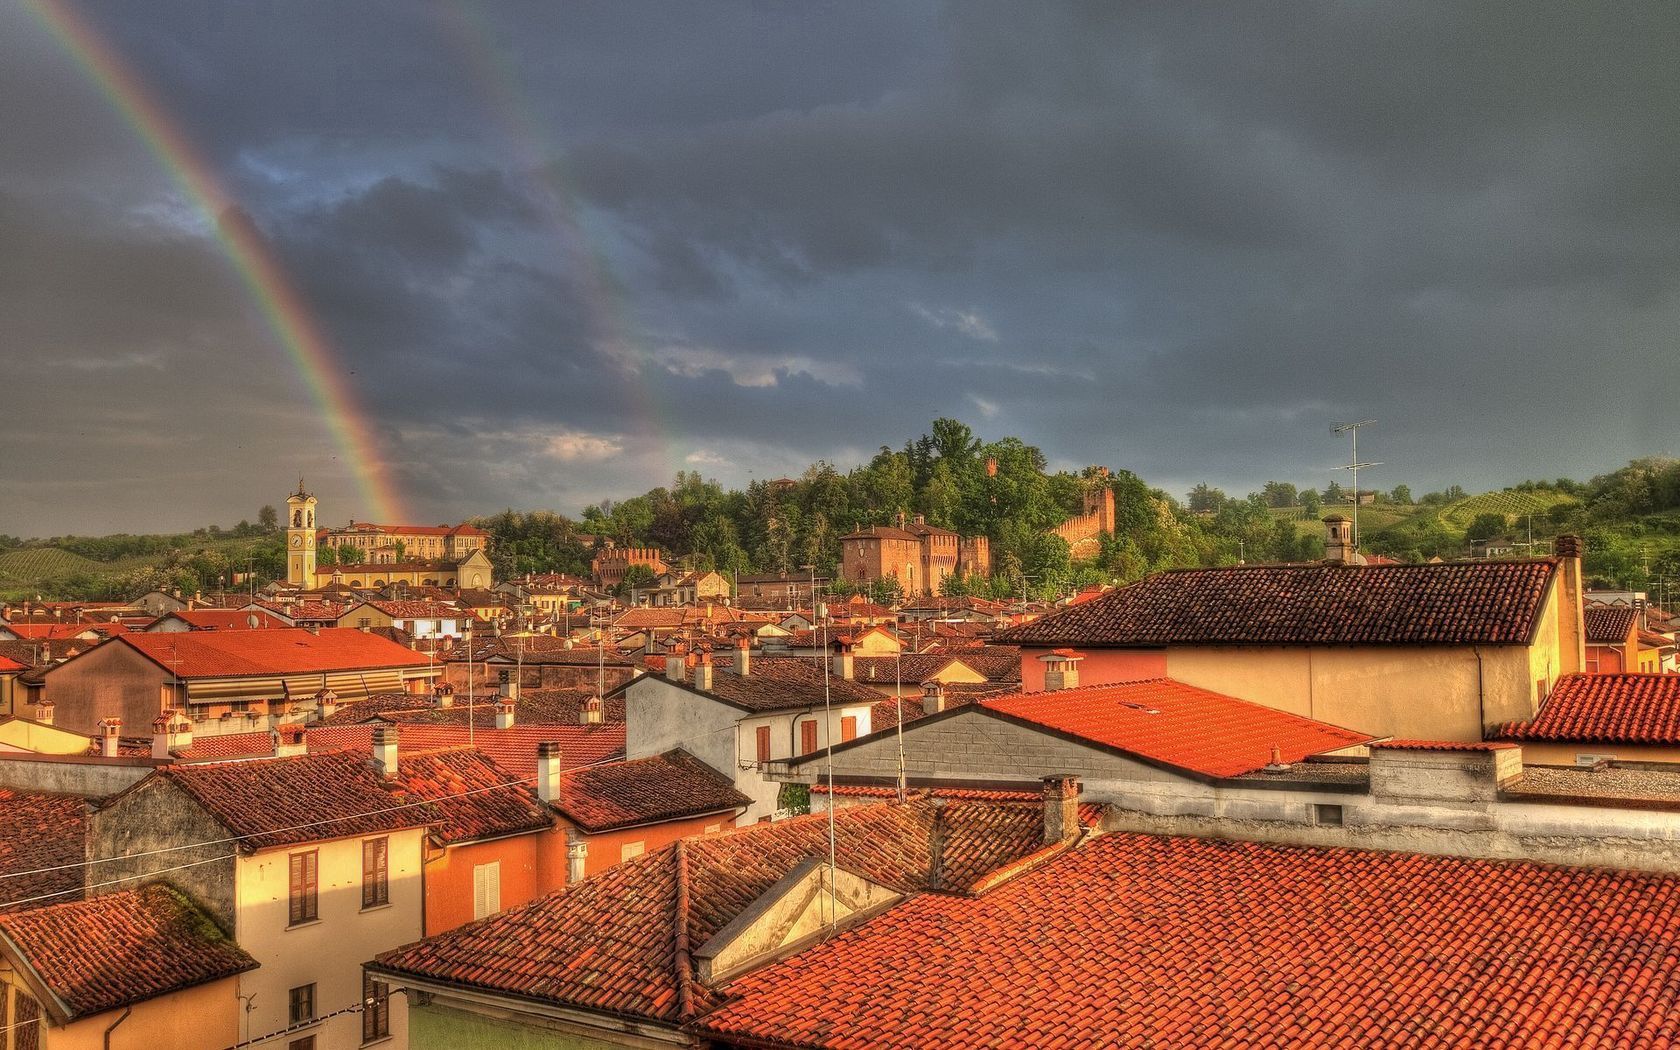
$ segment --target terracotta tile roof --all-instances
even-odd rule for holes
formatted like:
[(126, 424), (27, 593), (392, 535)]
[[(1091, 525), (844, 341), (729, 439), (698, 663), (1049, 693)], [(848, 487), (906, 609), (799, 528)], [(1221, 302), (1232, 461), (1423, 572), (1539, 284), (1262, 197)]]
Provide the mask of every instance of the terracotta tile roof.
[(1534, 634), (1545, 595), (1557, 570), (1557, 561), (1544, 560), (1381, 566), (1311, 565), (1232, 567), (1165, 571), (1081, 605), (1068, 608), (999, 635), (999, 641), (1036, 646), (1146, 646), (1239, 644), (1384, 645), (1524, 644)]
[(1250, 1048), (1292, 1046), (1610, 1047), (1670, 1045), (1680, 1006), (1680, 878), (1379, 852), (1108, 834), (976, 898), (923, 895), (780, 963), (747, 974), (723, 988), (725, 1002), (693, 1027), (703, 1036), (781, 1047), (1074, 1047), (1089, 1045), (1095, 1033), (1128, 1045)]
[(155, 773), (182, 788), (234, 835), (242, 836), (241, 848), (252, 851), (336, 838), (393, 832), (431, 824), (437, 817), (422, 807), (398, 808), (415, 800), (395, 784), (383, 783), (364, 756), (350, 751), (261, 760), (166, 766)]
[(595, 834), (621, 827), (673, 820), (751, 805), (752, 800), (734, 788), (733, 782), (686, 751), (679, 749), (637, 760), (574, 769), (561, 777), (559, 810), (582, 829)]
[(686, 610), (674, 608), (637, 608), (628, 610), (613, 620), (613, 627), (620, 629), (679, 628), (684, 622)]
[[(599, 664), (609, 668), (631, 666), (636, 662), (632, 656), (610, 647), (603, 654), (596, 646), (567, 649), (561, 644), (528, 646), (521, 657), (514, 643), (503, 638), (493, 651), (484, 655), (483, 659), (538, 666), (552, 665), (563, 666), (595, 666)], [(544, 639), (545, 642), (562, 643), (562, 639)], [(529, 644), (537, 639), (526, 639)]]
[(1588, 605), (1584, 610), (1587, 643), (1617, 645), (1624, 644), (1635, 629), (1638, 619), (1638, 611), (1630, 606), (1614, 606)]
[(334, 621), (350, 607), (350, 603), (343, 603), (319, 601), (302, 601), (289, 604), (273, 602), (258, 602), (265, 609), (295, 622), (302, 621)]
[(85, 635), (90, 642), (130, 632), (121, 623), (87, 622), (60, 623), (56, 622), (38, 623), (14, 623), (5, 625), (20, 640), (45, 640), (78, 639)]
[(286, 622), (265, 611), (234, 609), (205, 609), (201, 608), (170, 613), (160, 617), (158, 622), (166, 620), (177, 620), (197, 629), (210, 630), (251, 630), (251, 618), (256, 617), (258, 629), (281, 628), (288, 626)]
[[(741, 676), (729, 670), (714, 669), (710, 694), (747, 711), (764, 712), (819, 706), (824, 703), (824, 670), (811, 658), (756, 657), (751, 663), (749, 675)], [(833, 705), (875, 704), (880, 698), (879, 691), (830, 673), (827, 679), (828, 698)], [(692, 688), (692, 682), (684, 682), (685, 687)]]
[(375, 635), (348, 628), (327, 628), (316, 632), (295, 628), (271, 630), (197, 632), (125, 635), (109, 643), (130, 646), (185, 679), (269, 675), (291, 675), (342, 670), (427, 666), (427, 657)]
[(446, 845), (546, 829), (553, 825), (552, 818), (531, 787), (483, 755), (466, 747), (404, 755), (399, 744), (398, 777), (408, 795), (434, 802), (429, 808), (441, 822), (432, 831), (434, 838)]
[[(827, 817), (818, 815), (740, 829), (729, 834), (687, 839), (634, 859), (528, 905), (379, 956), (377, 969), (612, 1014), (672, 1023), (685, 1020), (715, 1004), (710, 992), (694, 979), (689, 952), (701, 946), (803, 861), (828, 854)], [(930, 888), (935, 806), (921, 803), (853, 807), (835, 814), (836, 852), (840, 866), (906, 894)], [(950, 802), (941, 809), (946, 877), (934, 888), (966, 889), (970, 881), (1041, 849), (1042, 810), (1037, 806)]]
[(36, 907), (65, 900), (71, 895), (81, 894), (84, 870), (80, 867), (26, 874), (40, 869), (80, 863), (86, 858), (86, 802), (80, 797), (0, 788), (0, 903), (57, 894), (65, 895), (14, 907)]
[(258, 964), (180, 893), (167, 885), (151, 884), (137, 889), (0, 916), (0, 930), (18, 949), (29, 966), (68, 1010), (68, 1020), (99, 1013), (254, 969)]
[[(1039, 806), (1044, 801), (1039, 793), (1030, 791), (939, 786), (911, 788), (907, 793), (909, 799), (934, 798), (960, 802), (988, 802)], [(855, 798), (878, 802), (895, 800), (897, 795), (896, 787), (853, 784), (839, 784), (830, 792), (827, 785), (819, 781), (810, 788), (812, 794), (831, 794), (838, 799)], [(1098, 828), (1107, 808), (1106, 804), (1081, 802), (1079, 806), (1079, 818), (1082, 828)]]
[(28, 670), (29, 665), (12, 659), (0, 654), (0, 673)]
[(1020, 694), (982, 701), (983, 709), (1165, 765), (1216, 778), (1236, 776), (1267, 766), (1275, 746), (1286, 764), (1297, 762), (1308, 756), (1360, 744), (1372, 739), (1370, 735), (1259, 705), (1164, 678), (1116, 684)]
[(1507, 723), (1494, 736), (1499, 739), (1519, 741), (1555, 741), (1584, 743), (1680, 745), (1680, 675), (1651, 673), (1570, 674), (1558, 680), (1537, 716), (1530, 721)]
[[(594, 696), (594, 689), (523, 689), (515, 706), (515, 725), (580, 725), (583, 705)], [(377, 717), (398, 724), (456, 725), (465, 726), (470, 718), (464, 695), (457, 693), (453, 707), (440, 709), (429, 703), (408, 708), (389, 708), (378, 713)], [(493, 727), (495, 723), (494, 694), (484, 694), (478, 698), (469, 714), (477, 727)], [(626, 720), (623, 693), (612, 693), (603, 700), (603, 721), (610, 723), (622, 723)]]
[[(552, 741), (561, 743), (563, 768), (606, 762), (623, 756), (626, 725), (606, 723), (595, 725), (518, 725), (505, 730), (477, 726), (470, 735), (465, 725), (439, 725), (399, 723), (399, 769), (402, 754), (472, 746), (511, 773), (525, 779), (535, 777), (537, 744)], [(267, 731), (216, 736), (195, 735), (192, 748), (177, 753), (185, 761), (224, 761), (230, 759), (272, 756), (272, 741)], [(305, 728), (305, 739), (310, 755), (341, 752), (371, 753), (372, 722), (346, 725), (312, 725)]]
[(466, 615), (466, 611), (455, 606), (437, 602), (417, 600), (371, 600), (364, 603), (396, 619), (408, 620), (415, 619), (463, 619)]

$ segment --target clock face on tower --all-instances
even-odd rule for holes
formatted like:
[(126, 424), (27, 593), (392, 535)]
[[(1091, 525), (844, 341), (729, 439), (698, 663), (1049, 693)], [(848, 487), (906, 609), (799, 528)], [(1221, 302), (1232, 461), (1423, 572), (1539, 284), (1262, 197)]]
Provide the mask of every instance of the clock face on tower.
[(303, 543), (303, 536), (294, 536), (292, 540), (292, 545), (295, 547), (301, 547)]

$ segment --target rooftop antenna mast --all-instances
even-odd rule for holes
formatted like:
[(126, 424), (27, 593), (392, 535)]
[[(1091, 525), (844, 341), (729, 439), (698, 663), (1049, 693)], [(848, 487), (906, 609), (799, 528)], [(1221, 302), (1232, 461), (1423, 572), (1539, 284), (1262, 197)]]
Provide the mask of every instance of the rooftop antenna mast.
[(1358, 429), (1376, 423), (1375, 419), (1366, 419), (1355, 422), (1347, 423), (1334, 423), (1330, 428), (1331, 434), (1349, 433), (1351, 441), (1350, 463), (1337, 469), (1349, 469), (1352, 473), (1353, 492), (1352, 499), (1352, 549), (1356, 554), (1359, 549), (1360, 541), (1358, 519), (1358, 510), (1360, 503), (1360, 492), (1358, 480), (1358, 473), (1361, 468), (1369, 468), (1384, 465), (1379, 462), (1359, 462), (1357, 450), (1357, 437)]

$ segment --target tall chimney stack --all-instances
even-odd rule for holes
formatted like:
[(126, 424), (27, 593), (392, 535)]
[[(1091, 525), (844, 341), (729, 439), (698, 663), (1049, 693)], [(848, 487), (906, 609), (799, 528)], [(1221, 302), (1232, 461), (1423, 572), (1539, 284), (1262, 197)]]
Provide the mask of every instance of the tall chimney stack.
[(585, 700), (580, 709), (580, 722), (584, 725), (598, 725), (604, 721), (604, 704), (601, 698), (597, 696), (592, 696)]
[(116, 757), (119, 752), (120, 732), (123, 721), (119, 718), (109, 718), (101, 720), (98, 724), (100, 731), (101, 753), (105, 758)]
[(839, 651), (832, 659), (832, 671), (836, 676), (849, 681), (855, 678), (855, 657), (853, 647), (850, 643), (842, 643)]
[(1559, 625), (1560, 639), (1563, 649), (1563, 665), (1559, 674), (1586, 671), (1586, 647), (1584, 610), (1585, 596), (1582, 567), (1586, 544), (1580, 536), (1567, 534), (1556, 537), (1554, 544), (1554, 557), (1559, 561)]
[(1070, 775), (1054, 775), (1043, 777), (1044, 841), (1047, 845), (1061, 842), (1079, 833), (1078, 804), (1080, 782), (1078, 777)]
[(497, 700), (494, 706), (494, 716), (496, 728), (502, 730), (509, 729), (514, 726), (516, 717), (515, 712), (516, 706), (514, 700), (504, 696)]
[(562, 762), (561, 744), (557, 741), (543, 741), (537, 745), (537, 791), (539, 799), (546, 804), (557, 804), (560, 797), (560, 778)]
[(393, 725), (378, 725), (372, 731), (372, 749), (374, 762), (382, 778), (388, 780), (395, 779), (398, 774), (398, 740), (399, 736), (397, 727)]
[(701, 651), (698, 655), (694, 671), (693, 683), (696, 689), (703, 691), (710, 691), (712, 687), (713, 664), (710, 652)]
[(1079, 684), (1079, 664), (1085, 657), (1073, 649), (1057, 649), (1038, 658), (1045, 668), (1043, 690), (1050, 691), (1077, 688)]
[(34, 711), (35, 721), (45, 725), (50, 726), (54, 724), (56, 704), (50, 699), (44, 699), (36, 704)]
[(936, 714), (943, 710), (945, 705), (944, 685), (938, 681), (931, 679), (922, 684), (924, 689), (923, 702), (924, 713), (929, 715)]
[(736, 650), (733, 670), (737, 674), (744, 677), (750, 675), (752, 654), (750, 637), (739, 637), (736, 642)]

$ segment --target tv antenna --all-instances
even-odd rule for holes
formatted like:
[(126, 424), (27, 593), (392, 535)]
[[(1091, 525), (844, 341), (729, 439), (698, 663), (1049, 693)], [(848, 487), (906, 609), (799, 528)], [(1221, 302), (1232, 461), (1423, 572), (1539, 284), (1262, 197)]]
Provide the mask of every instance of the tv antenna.
[(1357, 554), (1359, 547), (1358, 509), (1360, 504), (1360, 492), (1358, 480), (1358, 473), (1361, 468), (1369, 468), (1384, 465), (1379, 462), (1361, 462), (1358, 457), (1357, 448), (1357, 435), (1359, 428), (1377, 423), (1375, 419), (1366, 419), (1355, 422), (1335, 423), (1329, 428), (1332, 434), (1348, 433), (1351, 440), (1350, 463), (1337, 469), (1349, 469), (1352, 473), (1353, 492), (1352, 499), (1352, 551)]

